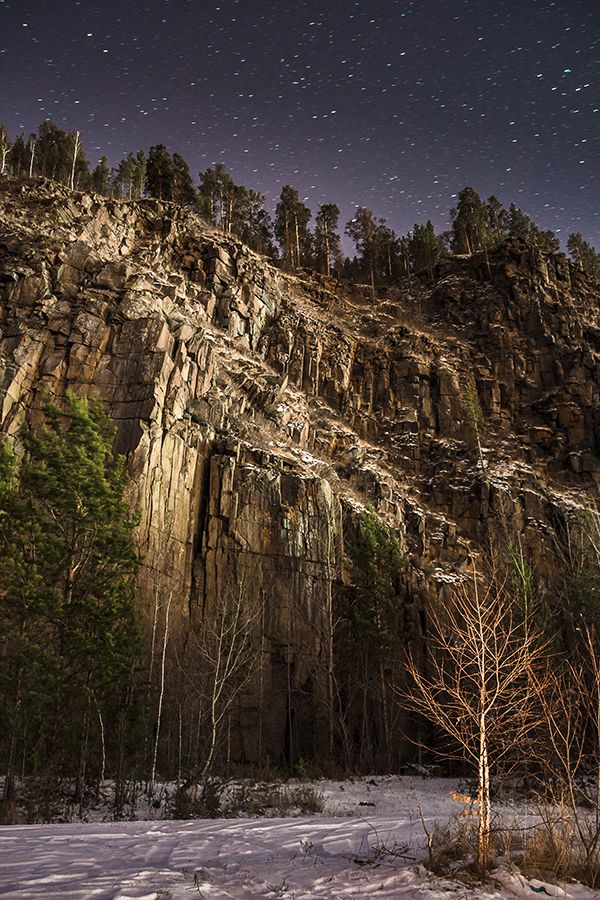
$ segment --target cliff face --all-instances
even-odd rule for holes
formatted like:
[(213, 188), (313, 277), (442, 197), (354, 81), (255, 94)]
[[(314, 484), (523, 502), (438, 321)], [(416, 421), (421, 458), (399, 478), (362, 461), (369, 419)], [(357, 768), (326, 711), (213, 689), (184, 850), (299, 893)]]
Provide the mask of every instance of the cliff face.
[[(335, 598), (349, 578), (348, 540), (367, 504), (398, 534), (406, 560), (402, 585), (408, 633), (418, 634), (422, 602), (447, 593), (485, 548), (517, 541), (544, 583), (552, 589), (556, 573), (555, 533), (571, 514), (597, 498), (600, 430), (600, 329), (597, 288), (563, 256), (547, 257), (513, 242), (484, 257), (455, 258), (443, 264), (433, 285), (414, 283), (382, 290), (373, 302), (366, 291), (312, 275), (291, 276), (276, 269), (235, 240), (206, 228), (191, 213), (155, 201), (125, 202), (72, 193), (45, 182), (22, 184), (0, 179), (0, 394), (2, 430), (16, 434), (24, 421), (39, 421), (45, 394), (61, 397), (67, 390), (100, 397), (117, 426), (116, 450), (127, 455), (135, 502), (141, 511), (139, 597), (150, 624), (171, 609), (172, 645), (192, 671), (194, 623), (211, 616), (225, 598), (240, 597), (261, 624), (260, 674), (249, 685), (229, 746), (233, 755), (249, 761), (267, 753), (275, 759), (327, 751), (325, 719), (332, 700), (328, 679)], [(476, 405), (481, 405), (480, 454), (473, 424)]]

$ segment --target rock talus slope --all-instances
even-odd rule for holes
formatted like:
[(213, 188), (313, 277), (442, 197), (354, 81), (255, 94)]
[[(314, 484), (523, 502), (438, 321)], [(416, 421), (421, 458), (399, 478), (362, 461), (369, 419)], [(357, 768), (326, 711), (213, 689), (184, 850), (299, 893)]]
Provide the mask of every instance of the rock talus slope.
[[(423, 601), (447, 593), (487, 545), (515, 539), (550, 586), (556, 565), (555, 536), (562, 522), (597, 499), (600, 431), (598, 289), (565, 257), (543, 255), (513, 242), (484, 257), (452, 258), (439, 268), (434, 285), (414, 281), (381, 291), (374, 302), (362, 289), (306, 273), (295, 276), (278, 270), (237, 241), (205, 227), (192, 213), (157, 201), (124, 202), (74, 193), (45, 181), (23, 183), (0, 179), (0, 397), (2, 430), (16, 434), (23, 423), (40, 421), (46, 394), (62, 397), (67, 390), (100, 397), (117, 427), (116, 450), (127, 455), (134, 501), (141, 511), (139, 597), (148, 614), (168, 597), (182, 641), (196, 618), (205, 616), (227, 596), (239, 596), (262, 617), (268, 663), (262, 688), (271, 710), (261, 739), (276, 759), (283, 751), (291, 681), (298, 690), (296, 725), (318, 742), (333, 590), (348, 578), (347, 537), (368, 505), (397, 533), (407, 560), (404, 589), (415, 630)], [(240, 739), (247, 760), (260, 754), (249, 701)], [(482, 412), (479, 454), (470, 406), (476, 396)]]

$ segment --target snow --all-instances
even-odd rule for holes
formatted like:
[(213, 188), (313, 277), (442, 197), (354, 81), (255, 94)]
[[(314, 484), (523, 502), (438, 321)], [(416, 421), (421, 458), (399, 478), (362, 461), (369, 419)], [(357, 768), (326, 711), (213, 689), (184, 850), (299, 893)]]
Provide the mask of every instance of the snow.
[(445, 898), (492, 900), (541, 896), (560, 897), (566, 900), (589, 900), (600, 895), (580, 886), (560, 886), (528, 879), (518, 873), (500, 869), (485, 887), (434, 877), (422, 867), (424, 838), (419, 806), (427, 823), (461, 813), (466, 804), (457, 781), (409, 776), (402, 778), (361, 778), (351, 782), (319, 781), (311, 785), (324, 798), (326, 815), (317, 817), (173, 821), (169, 820), (22, 826), (6, 826), (0, 829), (0, 895), (19, 900), (46, 898), (77, 900), (151, 900), (201, 897), (205, 900), (260, 898), (288, 898), (292, 900), (318, 900), (374, 897), (383, 900), (441, 900)]

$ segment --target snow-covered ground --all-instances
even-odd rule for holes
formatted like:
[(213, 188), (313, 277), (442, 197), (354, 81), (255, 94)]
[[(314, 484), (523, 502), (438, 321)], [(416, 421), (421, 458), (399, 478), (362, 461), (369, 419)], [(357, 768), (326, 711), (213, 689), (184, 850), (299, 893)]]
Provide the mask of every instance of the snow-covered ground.
[[(313, 786), (325, 800), (325, 815), (312, 817), (173, 821), (166, 820), (83, 824), (8, 826), (0, 829), (0, 895), (21, 900), (28, 898), (64, 898), (68, 900), (114, 900), (197, 897), (213, 900), (257, 898), (287, 898), (293, 900), (328, 898), (398, 898), (484, 900), (545, 896), (590, 900), (600, 894), (580, 886), (557, 886), (503, 870), (497, 873), (486, 888), (434, 877), (420, 865), (424, 857), (424, 834), (418, 806), (429, 826), (435, 819), (445, 821), (465, 809), (458, 784), (448, 779), (377, 777), (349, 782), (316, 782)], [(527, 815), (526, 808), (504, 808), (506, 816)]]

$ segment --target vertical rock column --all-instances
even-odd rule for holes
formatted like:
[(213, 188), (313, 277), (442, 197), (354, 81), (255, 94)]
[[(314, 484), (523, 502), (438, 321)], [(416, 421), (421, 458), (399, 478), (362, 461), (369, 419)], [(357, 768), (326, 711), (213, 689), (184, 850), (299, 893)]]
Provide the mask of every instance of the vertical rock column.
[(257, 649), (256, 666), (233, 736), (233, 756), (252, 763), (268, 755), (272, 759), (292, 765), (302, 757), (315, 758), (327, 752), (329, 695), (328, 672), (334, 584), (340, 575), (342, 564), (342, 518), (340, 505), (326, 480), (285, 471), (276, 458), (232, 443), (224, 452), (212, 455), (205, 518), (201, 523), (200, 546), (196, 569), (199, 579), (194, 615), (210, 617), (218, 603), (241, 596), (252, 616), (255, 645)]

